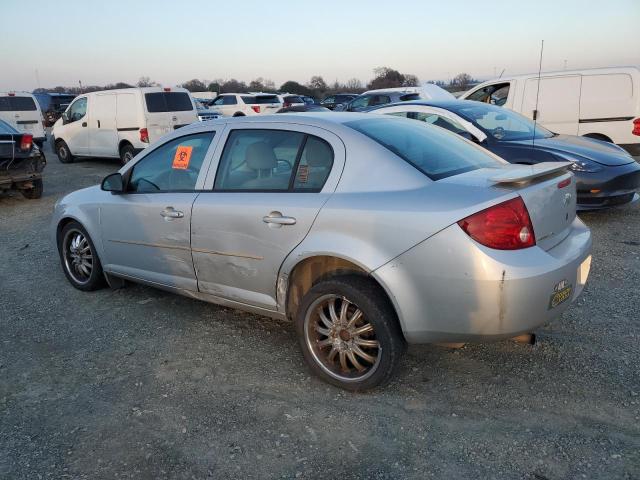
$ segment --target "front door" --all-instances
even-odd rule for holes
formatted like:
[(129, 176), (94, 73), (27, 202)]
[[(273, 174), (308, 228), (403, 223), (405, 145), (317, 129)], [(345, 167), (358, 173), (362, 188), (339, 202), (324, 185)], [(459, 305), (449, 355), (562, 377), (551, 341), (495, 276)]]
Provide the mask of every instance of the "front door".
[(163, 285), (194, 291), (197, 287), (191, 254), (190, 238), (191, 210), (199, 188), (203, 181), (206, 169), (201, 169), (215, 132), (204, 132), (180, 137), (159, 146), (136, 161), (124, 175), (128, 179), (126, 193), (114, 195), (100, 207), (101, 233), (105, 255), (104, 269), (109, 272), (117, 273)]
[(88, 101), (87, 97), (79, 97), (70, 106), (66, 113), (67, 118), (66, 122), (61, 130), (61, 137), (67, 144), (72, 154), (77, 155), (86, 155), (89, 150), (89, 141), (88, 118), (87, 111), (88, 105)]
[(246, 124), (236, 124), (227, 134), (224, 149), (216, 155), (220, 157), (216, 173), (212, 164), (205, 188), (194, 204), (192, 219), (192, 251), (200, 291), (231, 300), (270, 310), (276, 310), (276, 287), (278, 272), (285, 258), (307, 235), (320, 209), (335, 189), (344, 164), (344, 147), (338, 137), (324, 130), (296, 125), (274, 124), (257, 130)]

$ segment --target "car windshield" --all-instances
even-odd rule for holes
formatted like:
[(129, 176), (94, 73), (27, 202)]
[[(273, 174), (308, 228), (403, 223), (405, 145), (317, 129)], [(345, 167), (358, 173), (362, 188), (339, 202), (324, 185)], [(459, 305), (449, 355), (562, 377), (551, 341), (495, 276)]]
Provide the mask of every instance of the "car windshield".
[(479, 147), (465, 141), (456, 135), (441, 128), (412, 120), (386, 116), (379, 119), (358, 120), (344, 123), (348, 126), (372, 139), (412, 165), (434, 181), (455, 175), (482, 168), (494, 168), (501, 167), (502, 163)]
[(530, 140), (534, 138), (538, 139), (553, 137), (555, 134), (538, 124), (534, 126), (534, 122), (523, 116), (510, 110), (500, 107), (483, 104), (469, 102), (469, 105), (455, 108), (455, 112), (469, 120), (488, 135), (499, 141)]

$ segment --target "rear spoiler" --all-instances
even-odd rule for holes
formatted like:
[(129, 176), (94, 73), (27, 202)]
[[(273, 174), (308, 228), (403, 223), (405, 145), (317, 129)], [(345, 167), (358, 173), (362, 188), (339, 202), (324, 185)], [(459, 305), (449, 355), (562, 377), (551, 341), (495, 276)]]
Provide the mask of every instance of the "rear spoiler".
[(568, 169), (571, 162), (544, 162), (533, 165), (529, 165), (513, 164), (505, 166), (499, 173), (489, 178), (490, 181), (497, 183), (506, 183), (527, 182), (538, 177), (545, 176)]

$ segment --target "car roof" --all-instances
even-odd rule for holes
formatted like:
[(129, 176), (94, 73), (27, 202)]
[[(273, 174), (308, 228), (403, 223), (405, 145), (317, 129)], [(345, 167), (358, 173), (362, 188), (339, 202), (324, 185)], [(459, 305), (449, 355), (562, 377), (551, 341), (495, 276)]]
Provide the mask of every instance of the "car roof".
[[(424, 99), (422, 100), (415, 100), (400, 102), (390, 103), (372, 108), (370, 111), (382, 108), (394, 106), (405, 106), (416, 105), (437, 107), (449, 110), (455, 111), (459, 108), (470, 104), (471, 100), (428, 100)], [(476, 103), (482, 103), (480, 102), (473, 102)]]

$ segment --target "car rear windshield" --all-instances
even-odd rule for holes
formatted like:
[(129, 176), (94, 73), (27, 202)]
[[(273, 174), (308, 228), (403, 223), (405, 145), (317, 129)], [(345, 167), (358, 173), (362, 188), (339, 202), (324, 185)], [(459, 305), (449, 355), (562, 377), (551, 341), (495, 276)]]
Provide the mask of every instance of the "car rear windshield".
[(256, 96), (255, 97), (254, 104), (264, 104), (279, 103), (278, 97), (275, 95), (258, 95)]
[(188, 94), (184, 92), (157, 92), (153, 93), (145, 93), (145, 99), (147, 107), (147, 111), (151, 113), (164, 112), (189, 111), (194, 109), (190, 98)]
[(298, 96), (285, 96), (284, 98), (283, 96), (284, 101), (290, 103), (305, 103), (302, 97)]
[(344, 124), (365, 135), (386, 148), (413, 166), (433, 180), (437, 180), (481, 168), (500, 167), (502, 164), (480, 148), (468, 143), (453, 133), (449, 132), (442, 128), (407, 119), (387, 117), (387, 118), (359, 120), (347, 122)]
[(19, 96), (7, 96), (5, 97), (0, 97), (0, 111), (33, 111), (37, 110), (37, 108), (33, 98), (29, 97)]

